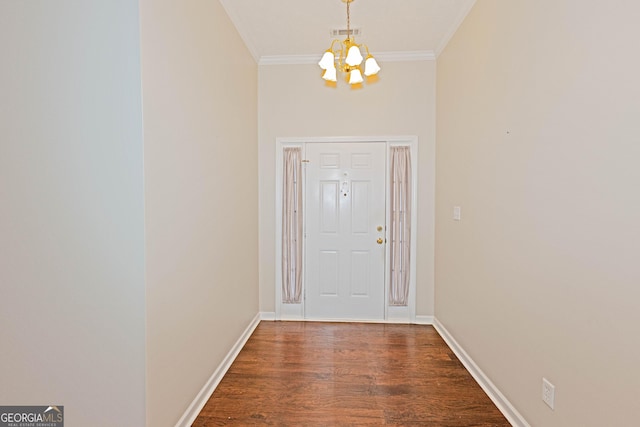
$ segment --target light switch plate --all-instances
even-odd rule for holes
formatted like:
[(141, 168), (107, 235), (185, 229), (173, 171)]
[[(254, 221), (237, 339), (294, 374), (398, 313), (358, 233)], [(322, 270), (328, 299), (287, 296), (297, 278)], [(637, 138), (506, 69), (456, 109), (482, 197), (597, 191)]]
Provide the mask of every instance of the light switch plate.
[(455, 206), (453, 210), (453, 219), (456, 221), (460, 221), (461, 219), (461, 209), (459, 206)]

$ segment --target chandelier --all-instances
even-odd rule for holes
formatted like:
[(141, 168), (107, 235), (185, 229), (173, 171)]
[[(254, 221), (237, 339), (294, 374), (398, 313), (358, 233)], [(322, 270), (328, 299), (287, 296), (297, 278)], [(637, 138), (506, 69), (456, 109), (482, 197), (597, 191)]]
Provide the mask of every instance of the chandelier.
[[(347, 39), (341, 40), (334, 39), (329, 49), (326, 50), (322, 58), (318, 64), (324, 71), (322, 78), (327, 81), (332, 82), (337, 82), (337, 70), (339, 70), (347, 75), (349, 84), (353, 85), (362, 83), (364, 80), (361, 65), (364, 59), (364, 76), (374, 76), (381, 70), (375, 59), (370, 53), (368, 47), (363, 44), (357, 44), (351, 32), (350, 23), (350, 4), (355, 0), (342, 0), (347, 6)], [(366, 52), (366, 59), (362, 56), (361, 48), (364, 48)]]

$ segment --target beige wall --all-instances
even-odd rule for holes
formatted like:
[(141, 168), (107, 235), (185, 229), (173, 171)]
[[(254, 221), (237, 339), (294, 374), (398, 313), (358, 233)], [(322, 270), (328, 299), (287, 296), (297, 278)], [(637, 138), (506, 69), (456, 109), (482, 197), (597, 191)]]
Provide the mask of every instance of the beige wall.
[(262, 65), (259, 71), (259, 123), (260, 221), (260, 310), (267, 312), (275, 312), (275, 232), (275, 154), (277, 137), (375, 136), (388, 135), (417, 135), (419, 139), (419, 167), (417, 275), (417, 315), (433, 315), (433, 252), (435, 136), (435, 63), (431, 61), (381, 63), (380, 81), (356, 91), (350, 90), (345, 82), (340, 81), (337, 88), (325, 87), (320, 68), (315, 65)]
[(126, 1), (59, 1), (51, 2), (0, 1), (0, 239), (0, 405), (65, 405), (66, 426), (140, 426), (145, 424), (144, 299), (143, 158), (137, 2)]
[(177, 1), (141, 0), (143, 92), (144, 103), (147, 314), (147, 402), (148, 426), (174, 426), (258, 311), (257, 176), (257, 66), (218, 2), (201, 0)]
[[(511, 1), (481, 0), (476, 5), (438, 61), (437, 142), (436, 315), (532, 426), (625, 426), (637, 424), (640, 414), (639, 330), (640, 272), (640, 226), (639, 166), (640, 152), (640, 62), (638, 54), (640, 4), (634, 1)], [(551, 411), (541, 402), (541, 382), (543, 375), (556, 385), (556, 409)], [(453, 222), (450, 216), (454, 205), (462, 206), (462, 222)]]

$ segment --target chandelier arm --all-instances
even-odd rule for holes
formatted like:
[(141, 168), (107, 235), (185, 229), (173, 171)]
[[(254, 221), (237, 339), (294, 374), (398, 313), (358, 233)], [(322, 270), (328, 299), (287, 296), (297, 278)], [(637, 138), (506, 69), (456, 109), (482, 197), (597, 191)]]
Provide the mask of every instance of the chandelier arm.
[[(330, 49), (334, 54), (334, 65), (335, 63), (337, 69), (344, 71), (342, 66), (344, 54), (343, 45), (344, 45), (343, 41), (342, 41), (338, 39), (334, 39), (331, 44)], [(339, 44), (340, 48), (336, 50), (335, 46), (337, 42)]]
[(330, 49), (332, 52), (336, 52), (334, 50), (334, 46), (336, 42), (341, 42), (340, 40), (336, 39), (334, 39), (331, 44)]

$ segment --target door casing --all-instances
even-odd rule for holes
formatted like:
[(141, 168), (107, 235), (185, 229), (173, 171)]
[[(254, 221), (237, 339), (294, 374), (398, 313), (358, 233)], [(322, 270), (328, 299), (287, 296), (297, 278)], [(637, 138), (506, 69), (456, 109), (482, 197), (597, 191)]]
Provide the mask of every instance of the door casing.
[[(304, 300), (305, 284), (303, 279), (303, 302), (299, 304), (282, 304), (282, 275), (281, 271), (282, 247), (282, 220), (283, 148), (288, 147), (301, 147), (305, 156), (306, 143), (318, 143), (329, 142), (333, 143), (384, 142), (387, 148), (386, 164), (386, 181), (387, 194), (389, 187), (389, 163), (390, 159), (389, 150), (391, 146), (409, 146), (411, 151), (412, 165), (412, 191), (411, 246), (412, 259), (416, 261), (418, 202), (417, 204), (418, 181), (418, 136), (381, 136), (377, 137), (318, 137), (276, 138), (276, 171), (275, 205), (276, 213), (275, 236), (274, 240), (275, 244), (275, 320), (305, 320)], [(385, 312), (384, 321), (391, 323), (403, 322), (415, 324), (416, 316), (416, 263), (412, 262), (410, 268), (410, 284), (408, 305), (404, 307), (389, 306), (388, 302), (389, 286), (389, 275), (385, 273)], [(387, 202), (385, 229), (389, 229), (390, 210)], [(388, 263), (389, 255), (389, 245), (385, 245), (385, 258)], [(366, 323), (366, 319), (349, 319), (349, 321), (362, 321)], [(330, 319), (313, 319), (319, 321)]]

